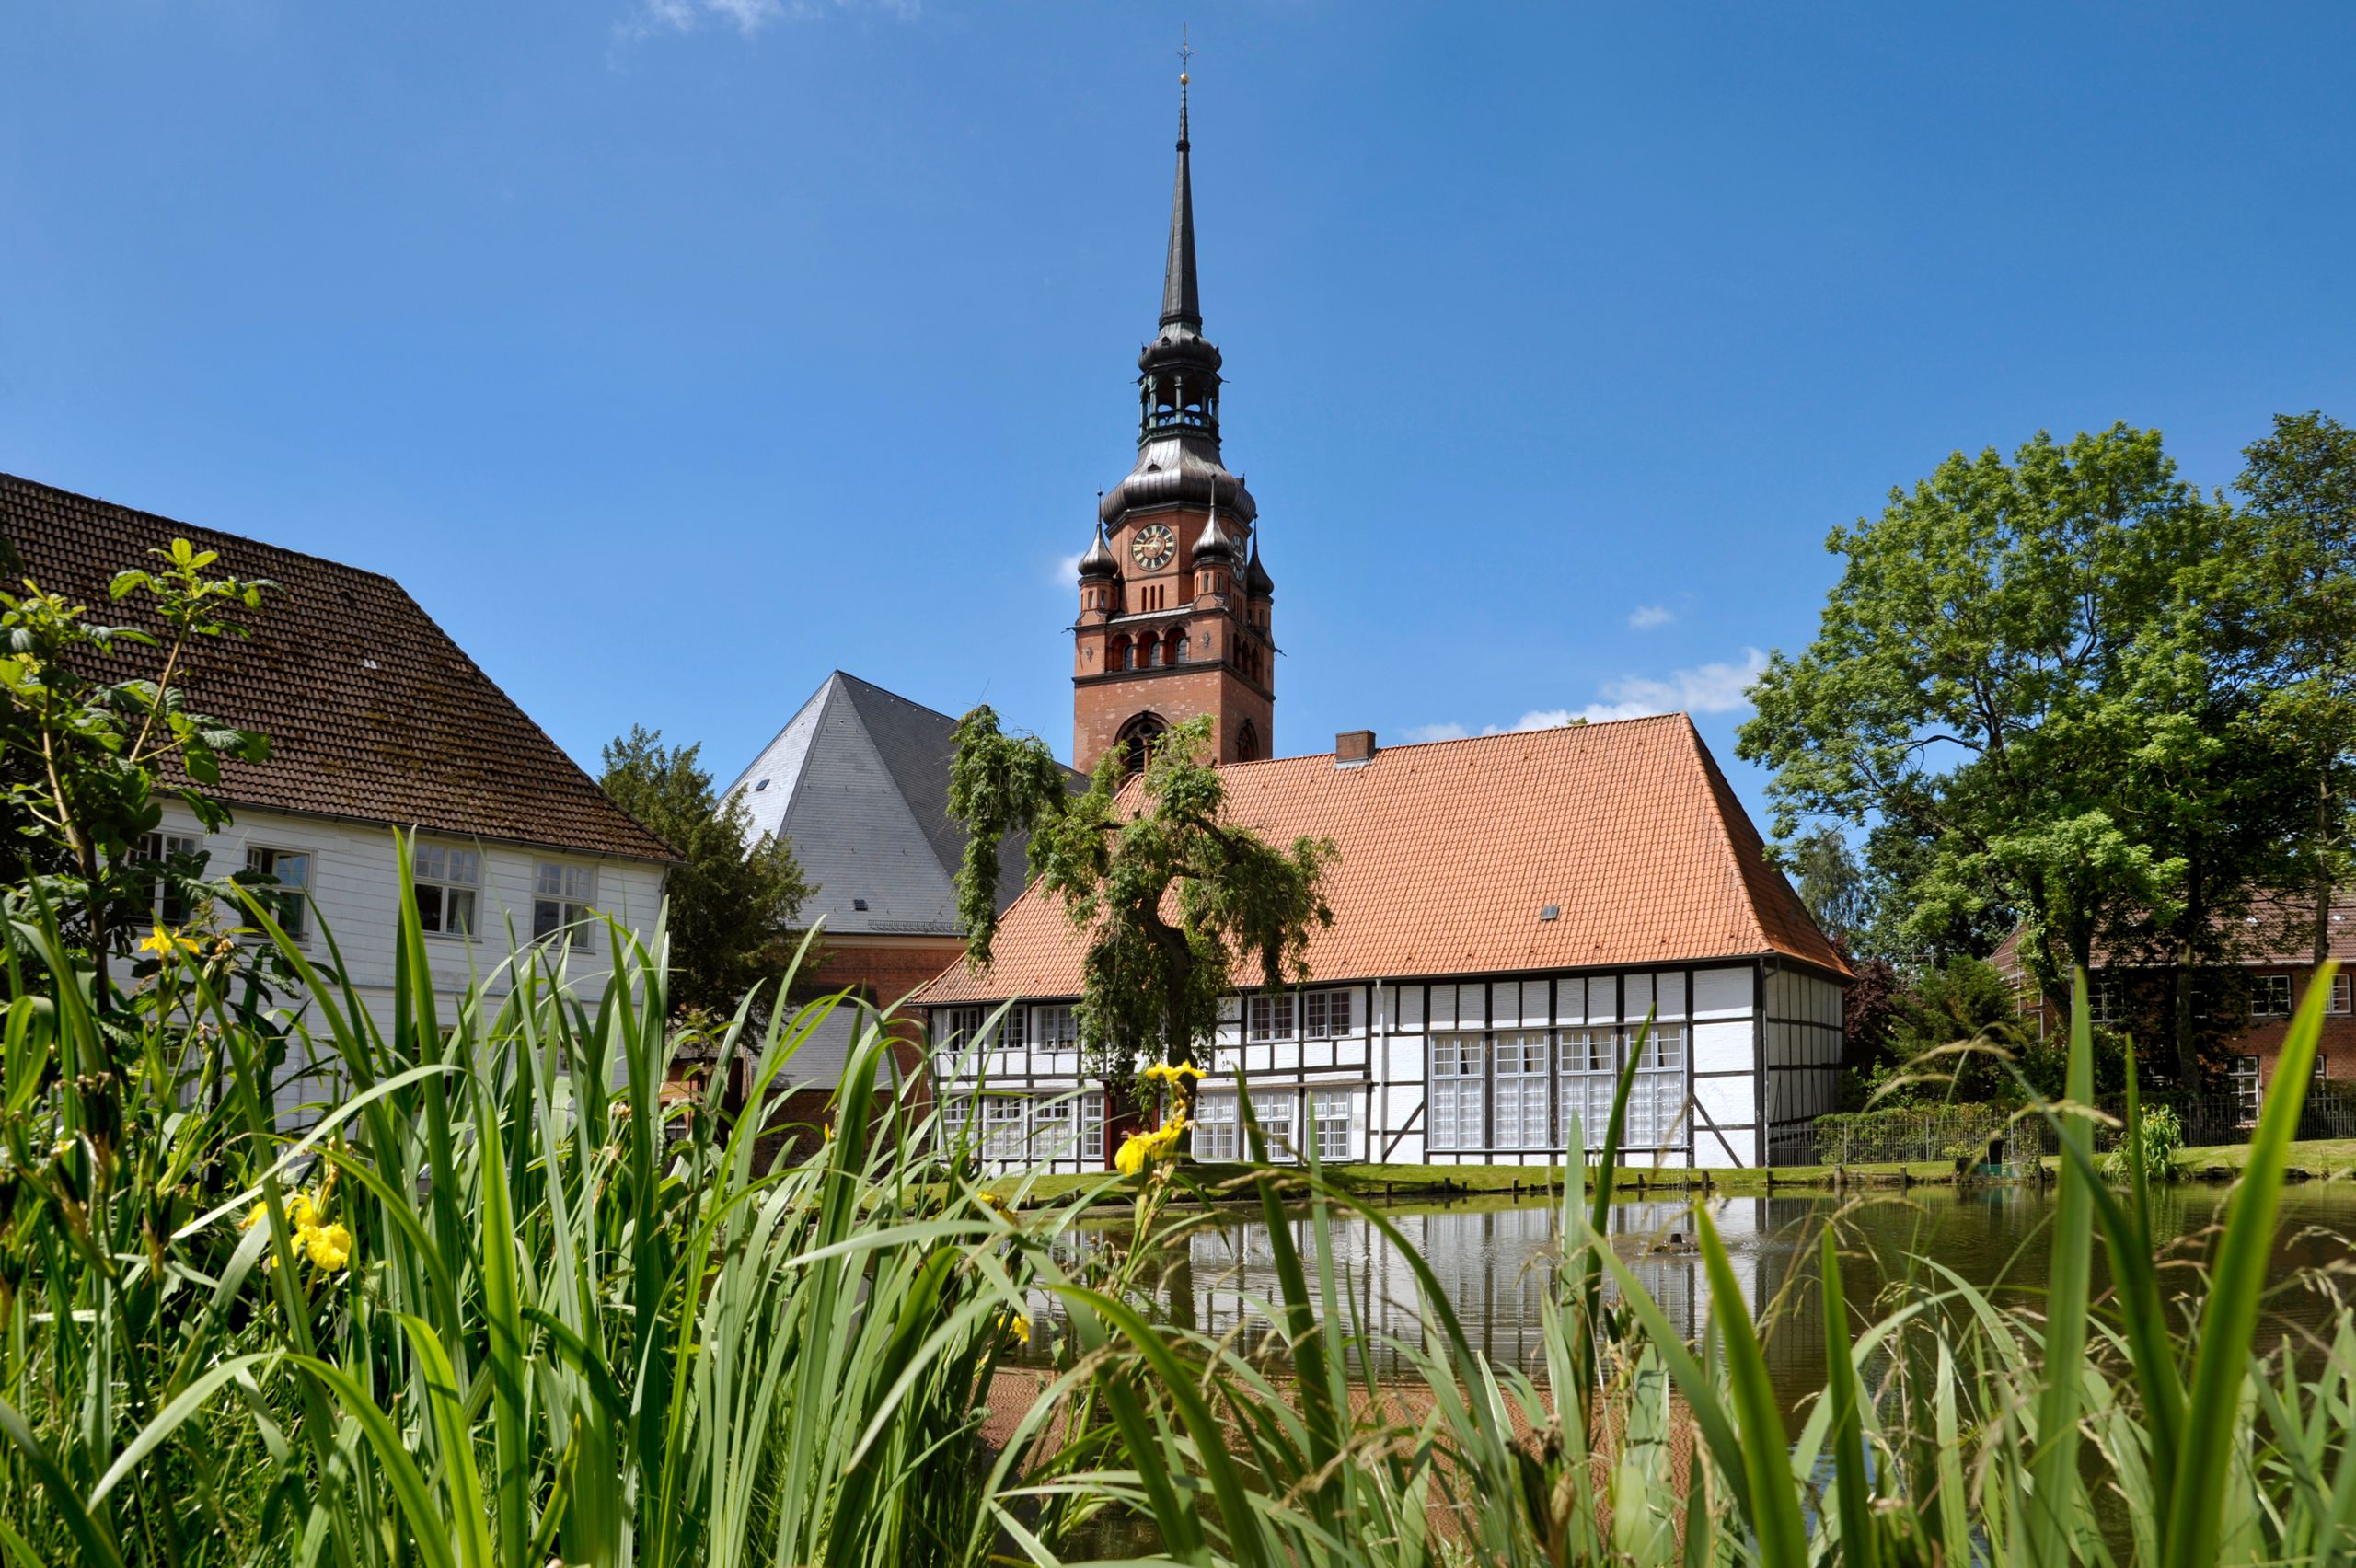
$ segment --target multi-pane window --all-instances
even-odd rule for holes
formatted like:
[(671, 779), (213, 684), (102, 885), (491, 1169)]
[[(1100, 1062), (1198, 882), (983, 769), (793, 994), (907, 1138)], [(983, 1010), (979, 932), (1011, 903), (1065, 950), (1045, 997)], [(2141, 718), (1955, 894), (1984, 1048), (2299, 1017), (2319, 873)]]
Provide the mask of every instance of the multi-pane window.
[(1321, 1160), (1347, 1160), (1355, 1155), (1355, 1091), (1348, 1089), (1312, 1090), (1311, 1105), (1316, 1152)]
[(2112, 981), (2097, 980), (2090, 983), (2088, 989), (2088, 1019), (2091, 1023), (2108, 1026), (2120, 1022), (2122, 1010), (2117, 986)]
[(1031, 1044), (1042, 1049), (1070, 1048), (1079, 1044), (1079, 1032), (1074, 1008), (1068, 1005), (1042, 1006), (1033, 1009)]
[(1616, 1091), (1618, 1062), (1615, 1030), (1610, 1027), (1565, 1030), (1559, 1036), (1563, 1095), (1561, 1111), (1566, 1145), (1575, 1121), (1583, 1145), (1588, 1150), (1601, 1147)]
[(2351, 1010), (2351, 976), (2344, 972), (2333, 975), (2327, 1004), (2327, 1011), (2334, 1014), (2346, 1014)]
[(1105, 1158), (1104, 1140), (1104, 1102), (1101, 1094), (1091, 1091), (1080, 1095), (1077, 1100), (1077, 1113), (1080, 1128), (1080, 1159), (1083, 1168), (1102, 1168)]
[(534, 940), (547, 940), (560, 930), (569, 930), (569, 942), (573, 949), (587, 950), (593, 947), (590, 906), (596, 895), (597, 872), (595, 867), (546, 861), (536, 863), (533, 928)]
[(159, 873), (163, 863), (184, 857), (196, 857), (203, 855), (202, 838), (197, 836), (158, 832), (144, 836), (141, 858), (160, 869), (152, 884), (152, 903), (155, 918), (164, 926), (179, 928), (187, 922), (190, 911), (182, 891)]
[(962, 1048), (972, 1046), (979, 1041), (985, 1012), (980, 1007), (961, 1007), (943, 1009), (941, 1015), (941, 1026), (937, 1042), (943, 1046)]
[(1292, 1158), (1295, 1147), (1295, 1095), (1289, 1090), (1254, 1093), (1251, 1097), (1253, 1113), (1265, 1139), (1265, 1158), (1273, 1162)]
[(982, 1136), (980, 1152), (982, 1159), (1008, 1162), (1020, 1162), (1025, 1154), (1024, 1105), (1022, 1098), (1007, 1095), (987, 1097), (982, 1107)]
[(2291, 977), (2287, 974), (2257, 975), (2251, 980), (2251, 1018), (2285, 1017), (2291, 1012)]
[(1483, 1101), (1484, 1046), (1480, 1035), (1435, 1036), (1433, 1040), (1428, 1118), (1431, 1146), (1438, 1148), (1480, 1148), (1485, 1144), (1485, 1130)]
[(1247, 1039), (1253, 1041), (1288, 1040), (1295, 1036), (1294, 997), (1290, 992), (1256, 993), (1246, 998)]
[(1351, 1034), (1353, 1028), (1353, 991), (1345, 990), (1312, 991), (1302, 996), (1302, 1038), (1311, 1040), (1343, 1037)]
[(1678, 1142), (1684, 1101), (1686, 1035), (1684, 1025), (1655, 1023), (1646, 1031), (1637, 1051), (1636, 1070), (1631, 1089), (1626, 1116), (1625, 1143), (1630, 1148), (1664, 1147)]
[(1230, 1093), (1204, 1093), (1198, 1097), (1195, 1113), (1193, 1151), (1197, 1159), (1227, 1161), (1240, 1158), (1240, 1124), (1237, 1095)]
[(312, 879), (313, 857), (307, 852), (249, 845), (247, 851), (247, 870), (258, 876), (270, 879), (276, 884), (260, 889), (259, 895), (287, 936), (297, 942), (307, 939), (308, 896)]
[(1033, 1105), (1030, 1152), (1034, 1159), (1042, 1160), (1069, 1158), (1075, 1153), (1074, 1127), (1075, 1105), (1068, 1096), (1038, 1099)]
[(1549, 1147), (1552, 1142), (1549, 1110), (1548, 1054), (1546, 1036), (1542, 1032), (1499, 1033), (1495, 1043), (1494, 1147), (1501, 1149)]
[(477, 931), (477, 913), (480, 877), (480, 856), (476, 850), (419, 842), (413, 852), (413, 878), (421, 928), (427, 933), (471, 937)]

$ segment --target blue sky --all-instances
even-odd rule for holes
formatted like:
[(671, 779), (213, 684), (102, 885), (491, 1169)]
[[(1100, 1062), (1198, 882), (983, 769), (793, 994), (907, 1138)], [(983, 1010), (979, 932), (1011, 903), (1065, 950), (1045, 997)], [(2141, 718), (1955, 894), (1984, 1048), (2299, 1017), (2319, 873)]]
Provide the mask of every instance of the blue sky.
[(1158, 310), (1181, 19), (1193, 28), (1196, 192), (1206, 329), (1227, 353), (1227, 459), (1250, 476), (1278, 591), (1277, 750), (1322, 750), (1336, 729), (1372, 726), (1389, 739), (1686, 705), (1755, 809), (1765, 781), (1731, 756), (1742, 684), (1762, 651), (1807, 641), (1835, 569), (1820, 542), (1950, 453), (2125, 421), (2160, 427), (2189, 478), (2223, 485), (2273, 412), (2317, 407), (2356, 420), (2356, 7), (2160, 6), (1530, 6), (645, 0), (347, 7), (269, 0), (56, 2), (13, 9), (0, 109), (0, 468), (393, 573), (578, 758), (634, 721), (697, 740), (724, 780), (836, 666), (953, 713), (980, 699), (1068, 749), (1070, 559), (1133, 452), (1133, 359)]

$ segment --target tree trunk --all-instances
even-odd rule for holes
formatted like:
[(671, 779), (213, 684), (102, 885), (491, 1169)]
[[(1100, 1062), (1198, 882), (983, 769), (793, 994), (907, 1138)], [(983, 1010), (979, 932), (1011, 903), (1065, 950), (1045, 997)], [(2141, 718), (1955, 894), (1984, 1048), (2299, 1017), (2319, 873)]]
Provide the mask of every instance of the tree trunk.
[(2327, 753), (2319, 768), (2315, 847), (2316, 868), (2316, 905), (2313, 928), (2312, 963), (2318, 967), (2328, 960), (2331, 906), (2335, 889), (2329, 846), (2332, 795), (2330, 757)]
[(2189, 880), (2187, 903), (2179, 920), (2177, 951), (2177, 972), (2172, 1021), (2177, 1089), (2189, 1092), (2200, 1088), (2201, 1073), (2196, 1033), (2195, 990), (2198, 979), (2195, 963), (2198, 953), (2196, 938), (2205, 928), (2207, 916), (2200, 868), (2196, 860)]

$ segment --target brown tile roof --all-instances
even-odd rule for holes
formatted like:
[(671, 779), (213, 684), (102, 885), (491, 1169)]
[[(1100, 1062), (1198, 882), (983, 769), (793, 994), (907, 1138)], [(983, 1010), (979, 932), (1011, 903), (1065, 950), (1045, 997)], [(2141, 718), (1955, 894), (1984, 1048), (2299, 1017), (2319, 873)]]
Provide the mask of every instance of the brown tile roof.
[[(1687, 718), (1681, 714), (1382, 749), (1364, 767), (1338, 767), (1327, 754), (1225, 767), (1230, 816), (1275, 842), (1326, 835), (1340, 851), (1328, 890), (1335, 924), (1311, 938), (1308, 960), (1320, 981), (1503, 973), (1772, 954), (1802, 960), (1839, 975), (1849, 971), (1780, 875), (1764, 862), (1761, 839)], [(951, 968), (913, 998), (922, 1004), (1079, 993), (1082, 943), (1062, 908), (1033, 887), (1007, 913), (988, 974)], [(1557, 920), (1538, 918), (1545, 905), (1559, 905)]]
[[(2246, 914), (2212, 918), (2212, 928), (2223, 940), (2217, 963), (2235, 967), (2277, 968), (2310, 966), (2313, 961), (2314, 894), (2256, 893)], [(2344, 889), (2335, 895), (2329, 915), (2327, 957), (2341, 965), (2356, 964), (2356, 895)], [(2098, 940), (2093, 953), (2094, 968), (2172, 968), (2163, 951), (2141, 952)], [(1988, 963), (2007, 974), (2023, 971), (2019, 951), (2027, 928), (2016, 925), (1990, 956)], [(2066, 956), (2058, 961), (2066, 969)]]
[[(152, 563), (148, 552), (179, 536), (222, 556), (216, 571), (280, 585), (248, 619), (253, 635), (198, 648), (182, 682), (195, 710), (271, 736), (271, 758), (262, 765), (226, 765), (218, 795), (229, 802), (634, 859), (673, 859), (669, 847), (627, 814), (388, 577), (0, 474), (0, 534), (15, 545), (33, 582), (85, 603), (98, 622), (139, 625), (138, 600), (110, 605), (106, 587), (118, 570)], [(117, 679), (146, 669), (121, 656), (111, 662)]]

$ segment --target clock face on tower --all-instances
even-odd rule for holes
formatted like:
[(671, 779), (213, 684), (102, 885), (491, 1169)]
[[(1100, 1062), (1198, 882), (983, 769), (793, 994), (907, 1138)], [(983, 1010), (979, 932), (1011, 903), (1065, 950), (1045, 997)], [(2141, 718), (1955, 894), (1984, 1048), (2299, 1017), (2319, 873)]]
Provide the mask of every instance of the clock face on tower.
[(1131, 542), (1131, 553), (1138, 565), (1148, 571), (1158, 571), (1168, 565), (1174, 557), (1176, 541), (1173, 532), (1167, 525), (1156, 523), (1141, 528)]

